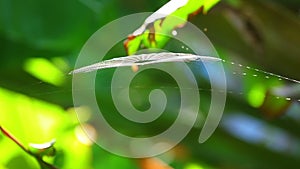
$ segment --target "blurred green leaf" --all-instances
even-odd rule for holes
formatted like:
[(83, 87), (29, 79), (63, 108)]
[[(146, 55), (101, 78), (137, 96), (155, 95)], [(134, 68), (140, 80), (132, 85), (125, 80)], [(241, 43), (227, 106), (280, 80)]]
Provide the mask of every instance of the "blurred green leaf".
[(29, 73), (37, 78), (43, 80), (41, 81), (47, 82), (51, 84), (59, 86), (60, 84), (61, 86), (64, 81), (64, 75), (54, 64), (47, 60), (43, 58), (31, 58), (25, 61), (24, 69)]

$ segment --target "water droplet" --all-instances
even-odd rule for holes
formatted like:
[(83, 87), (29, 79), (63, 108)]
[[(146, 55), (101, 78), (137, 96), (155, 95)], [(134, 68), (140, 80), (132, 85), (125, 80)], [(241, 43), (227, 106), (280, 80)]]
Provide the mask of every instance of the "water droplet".
[[(300, 84), (300, 81), (298, 80), (293, 79), (291, 78), (285, 77), (280, 75), (265, 71), (255, 68), (253, 68), (249, 66), (245, 66), (241, 64), (235, 62), (225, 61), (227, 60), (222, 60), (222, 62), (233, 65), (238, 65), (240, 67), (245, 67), (247, 69), (255, 71), (261, 73), (265, 74), (264, 78), (269, 79), (272, 77), (277, 77), (279, 81), (285, 80), (296, 83)], [(242, 73), (243, 77), (244, 76), (248, 75), (246, 73)], [(254, 76), (255, 77), (260, 75), (258, 74), (256, 74), (252, 76)]]
[(173, 30), (172, 33), (173, 36), (176, 36), (177, 35), (177, 31), (175, 30)]

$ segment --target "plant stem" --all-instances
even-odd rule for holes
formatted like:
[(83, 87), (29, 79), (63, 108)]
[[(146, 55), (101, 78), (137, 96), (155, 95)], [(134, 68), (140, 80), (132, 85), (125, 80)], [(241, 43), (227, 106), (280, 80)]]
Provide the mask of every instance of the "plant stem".
[(29, 153), (29, 152), (16, 138), (11, 134), (3, 128), (0, 126), (0, 129), (3, 134), (15, 143), (26, 152)]
[[(43, 165), (49, 168), (50, 169), (59, 169), (57, 168), (51, 164), (50, 164), (46, 162), (40, 157), (37, 156), (31, 152), (24, 146), (22, 145), (20, 141), (19, 141), (11, 134), (5, 129), (1, 126), (0, 125), (0, 130), (4, 135), (15, 143), (23, 150), (27, 153), (32, 156), (37, 160), (40, 165), (42, 165)], [(43, 167), (41, 166), (42, 168), (43, 169)]]

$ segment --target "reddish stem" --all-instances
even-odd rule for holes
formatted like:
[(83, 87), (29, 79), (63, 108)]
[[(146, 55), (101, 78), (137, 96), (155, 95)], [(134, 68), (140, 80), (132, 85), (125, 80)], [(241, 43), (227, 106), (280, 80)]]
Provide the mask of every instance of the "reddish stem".
[(36, 156), (32, 153), (19, 142), (21, 141), (18, 141), (15, 137), (2, 127), (0, 125), (0, 131), (7, 137), (15, 143), (26, 152), (32, 156), (36, 158), (36, 160), (40, 161), (38, 162), (44, 164), (46, 166), (51, 169), (57, 169), (56, 167), (42, 160), (42, 158)]
[(15, 137), (2, 127), (0, 125), (0, 129), (3, 134), (14, 142), (21, 148), (25, 151), (29, 153), (27, 149), (19, 142), (21, 141), (18, 141)]

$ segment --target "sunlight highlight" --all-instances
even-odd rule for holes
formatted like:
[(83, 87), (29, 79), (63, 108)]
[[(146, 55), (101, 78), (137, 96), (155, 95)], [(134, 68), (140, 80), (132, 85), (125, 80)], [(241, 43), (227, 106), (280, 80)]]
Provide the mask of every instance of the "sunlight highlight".
[(89, 145), (88, 146), (93, 144), (94, 143), (93, 140), (95, 140), (97, 136), (97, 134), (96, 129), (91, 125), (87, 124), (83, 124), (81, 125), (76, 127), (75, 132), (76, 137), (79, 142), (85, 145)]

